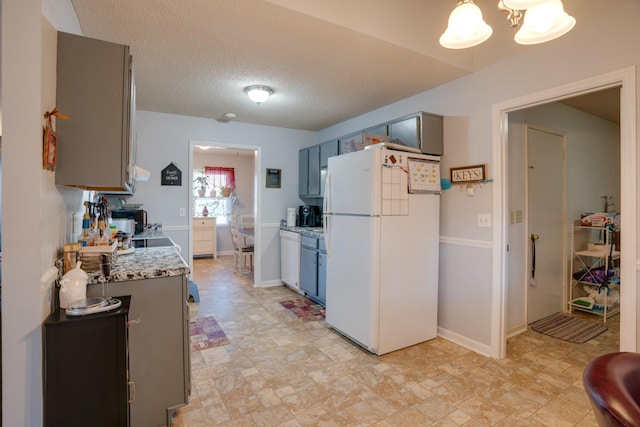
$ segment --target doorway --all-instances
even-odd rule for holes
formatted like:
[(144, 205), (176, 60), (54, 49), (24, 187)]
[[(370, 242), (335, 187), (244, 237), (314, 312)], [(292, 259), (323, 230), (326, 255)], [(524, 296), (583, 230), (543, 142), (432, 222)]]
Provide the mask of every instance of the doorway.
[(566, 238), (566, 166), (566, 136), (560, 132), (539, 128), (526, 124), (525, 142), (527, 149), (527, 215), (529, 242), (528, 261), (530, 274), (526, 284), (526, 298), (527, 308), (525, 325), (555, 313), (563, 311), (565, 270)]
[(514, 311), (508, 274), (511, 242), (509, 201), (513, 188), (509, 172), (510, 148), (508, 142), (512, 132), (510, 120), (511, 113), (569, 98), (610, 88), (620, 88), (620, 181), (620, 200), (621, 226), (627, 239), (622, 239), (620, 282), (630, 284), (621, 288), (620, 339), (620, 351), (635, 351), (637, 339), (636, 334), (636, 283), (635, 270), (637, 231), (636, 219), (637, 215), (637, 183), (635, 178), (636, 162), (636, 107), (635, 100), (636, 84), (635, 80), (636, 72), (634, 66), (625, 69), (577, 82), (553, 89), (493, 105), (493, 161), (495, 174), (493, 198), (494, 226), (493, 232), (492, 267), (493, 276), (492, 309), (491, 357), (502, 358), (506, 357), (506, 339), (508, 335), (508, 315)]
[[(194, 177), (206, 166), (216, 169), (234, 169), (234, 189), (231, 195), (226, 194), (228, 190), (222, 191), (218, 188), (208, 188), (203, 198), (194, 187), (189, 202), (189, 213), (194, 218), (200, 219), (203, 215), (203, 205), (208, 208), (206, 215), (210, 218), (215, 217), (216, 226), (215, 237), (215, 253), (219, 256), (229, 255), (233, 254), (233, 245), (229, 228), (230, 218), (252, 218), (254, 225), (254, 244), (256, 248), (260, 248), (261, 237), (260, 228), (259, 190), (261, 178), (258, 173), (260, 156), (260, 151), (259, 147), (201, 141), (190, 141), (189, 165), (189, 176), (190, 182), (194, 182)], [(194, 243), (194, 221), (189, 221), (189, 259), (192, 273), (196, 267), (193, 261), (196, 250)], [(253, 279), (254, 286), (261, 282), (260, 251), (256, 249), (253, 261)], [(197, 242), (199, 247), (201, 242)]]

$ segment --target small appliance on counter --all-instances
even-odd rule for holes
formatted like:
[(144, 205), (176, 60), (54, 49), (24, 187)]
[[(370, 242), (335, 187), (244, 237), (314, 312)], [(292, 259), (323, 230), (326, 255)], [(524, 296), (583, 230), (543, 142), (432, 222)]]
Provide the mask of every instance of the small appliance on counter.
[(296, 225), (296, 208), (287, 208), (287, 215), (286, 224), (288, 227), (292, 227)]
[(147, 223), (147, 213), (145, 210), (137, 209), (133, 210), (123, 209), (113, 209), (111, 213), (112, 220), (127, 219), (135, 221), (134, 230), (134, 234), (139, 234), (143, 233), (146, 227)]
[(322, 218), (319, 206), (309, 205), (302, 205), (298, 207), (297, 222), (296, 226), (303, 227), (318, 227), (322, 225)]

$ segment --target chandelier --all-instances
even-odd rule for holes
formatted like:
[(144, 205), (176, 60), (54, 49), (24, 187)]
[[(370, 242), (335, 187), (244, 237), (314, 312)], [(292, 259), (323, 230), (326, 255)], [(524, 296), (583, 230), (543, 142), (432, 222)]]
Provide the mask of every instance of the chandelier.
[[(514, 39), (518, 44), (528, 45), (546, 42), (564, 35), (574, 27), (576, 20), (565, 12), (561, 0), (499, 0), (498, 9), (507, 13), (507, 18), (513, 28), (518, 27), (523, 18), (522, 24)], [(492, 28), (484, 22), (480, 8), (471, 0), (457, 0), (456, 8), (450, 14), (447, 28), (440, 38), (440, 45), (450, 49), (461, 49), (475, 46), (487, 40), (493, 33)]]

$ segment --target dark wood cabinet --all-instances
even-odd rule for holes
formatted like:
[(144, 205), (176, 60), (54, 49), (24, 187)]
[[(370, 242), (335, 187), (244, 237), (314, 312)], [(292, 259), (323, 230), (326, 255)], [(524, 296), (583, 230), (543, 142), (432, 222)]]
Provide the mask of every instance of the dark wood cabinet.
[(127, 327), (130, 297), (119, 297), (122, 302), (121, 307), (113, 311), (82, 316), (67, 316), (64, 309), (59, 309), (46, 318), (44, 325), (44, 427), (112, 427), (129, 426), (128, 338)]

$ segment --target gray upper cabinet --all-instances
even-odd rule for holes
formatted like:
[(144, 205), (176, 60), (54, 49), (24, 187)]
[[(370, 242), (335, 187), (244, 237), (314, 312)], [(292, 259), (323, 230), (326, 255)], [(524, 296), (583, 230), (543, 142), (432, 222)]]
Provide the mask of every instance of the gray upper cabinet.
[(329, 157), (338, 155), (338, 139), (330, 141), (320, 144), (320, 168), (322, 169), (328, 167), (328, 161)]
[(321, 193), (320, 182), (320, 145), (309, 147), (308, 180), (308, 197), (319, 197)]
[(56, 184), (111, 193), (132, 194), (134, 190), (135, 134), (135, 86), (133, 65), (129, 47), (122, 45), (75, 35), (58, 32), (57, 89), (57, 108), (69, 116), (69, 120), (56, 120), (58, 139), (56, 173), (55, 180)]
[(320, 145), (316, 145), (311, 147), (303, 149), (299, 151), (299, 197), (320, 197), (320, 193), (321, 189), (320, 184)]
[(388, 124), (389, 136), (389, 141), (411, 147), (420, 149), (422, 153), (434, 155), (443, 155), (443, 117), (438, 115), (421, 112), (398, 119)]
[(308, 148), (299, 150), (299, 197), (306, 197), (308, 194), (308, 183), (309, 169), (308, 165), (309, 161), (309, 152)]

